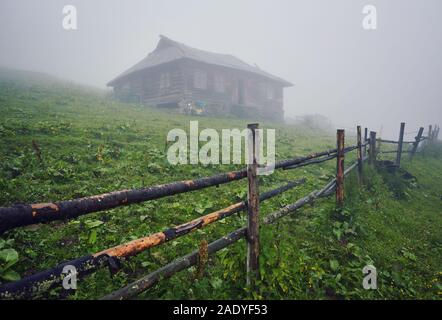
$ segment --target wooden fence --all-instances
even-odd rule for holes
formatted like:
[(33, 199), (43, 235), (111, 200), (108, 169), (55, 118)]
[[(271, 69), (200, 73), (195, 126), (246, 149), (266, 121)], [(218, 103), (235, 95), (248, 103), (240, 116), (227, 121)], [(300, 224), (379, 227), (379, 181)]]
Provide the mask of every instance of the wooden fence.
[[(90, 213), (161, 198), (181, 193), (198, 190), (247, 178), (248, 184), (247, 200), (236, 203), (183, 224), (92, 254), (62, 263), (55, 267), (24, 278), (18, 281), (4, 284), (0, 288), (0, 299), (28, 299), (61, 285), (67, 274), (63, 273), (64, 266), (72, 266), (76, 268), (76, 277), (80, 279), (101, 268), (108, 267), (111, 272), (116, 272), (120, 267), (122, 258), (130, 257), (201, 228), (241, 211), (247, 211), (248, 215), (247, 225), (207, 245), (208, 254), (212, 254), (242, 239), (247, 240), (247, 284), (253, 288), (254, 279), (259, 276), (259, 264), (260, 246), (259, 237), (260, 223), (264, 225), (270, 224), (287, 215), (320, 198), (335, 194), (337, 210), (344, 205), (344, 185), (345, 177), (356, 168), (361, 182), (364, 164), (368, 160), (371, 165), (375, 165), (377, 155), (392, 152), (379, 150), (379, 143), (397, 144), (395, 165), (399, 167), (403, 153), (410, 153), (410, 160), (418, 149), (420, 143), (425, 140), (427, 144), (437, 139), (440, 127), (429, 126), (428, 136), (423, 136), (424, 128), (420, 128), (414, 141), (404, 141), (405, 124), (401, 123), (399, 139), (395, 141), (376, 138), (376, 132), (371, 131), (369, 137), (367, 127), (362, 138), (361, 126), (357, 127), (357, 144), (345, 148), (345, 130), (337, 130), (337, 148), (281, 161), (275, 164), (275, 169), (290, 170), (336, 159), (336, 177), (321, 189), (312, 192), (306, 196), (271, 213), (260, 219), (260, 203), (304, 183), (305, 179), (296, 180), (270, 191), (259, 194), (258, 164), (256, 160), (255, 148), (251, 148), (253, 152), (253, 161), (243, 170), (224, 173), (199, 179), (182, 181), (140, 189), (125, 190), (66, 201), (32, 204), (23, 204), (0, 208), (0, 234), (8, 230), (37, 223), (45, 223), (50, 221), (70, 219)], [(135, 296), (150, 288), (164, 278), (169, 277), (182, 270), (198, 263), (199, 251), (197, 250), (168, 264), (132, 283), (102, 298), (105, 299), (127, 299)], [(260, 143), (257, 133), (258, 124), (248, 125), (249, 139), (253, 145)], [(357, 149), (357, 161), (345, 169), (345, 155)], [(411, 145), (410, 150), (402, 150), (405, 144)]]

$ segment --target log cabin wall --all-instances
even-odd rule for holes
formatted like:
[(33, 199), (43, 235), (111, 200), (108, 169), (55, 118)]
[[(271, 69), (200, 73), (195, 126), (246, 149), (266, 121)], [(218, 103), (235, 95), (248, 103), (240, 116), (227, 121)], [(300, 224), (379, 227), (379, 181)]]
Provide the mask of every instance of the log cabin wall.
[(129, 102), (133, 102), (157, 106), (172, 107), (176, 104), (183, 98), (184, 88), (184, 78), (178, 62), (174, 62), (145, 70), (129, 75), (126, 79), (122, 79), (120, 83), (115, 88), (116, 97), (121, 100)]
[[(211, 65), (189, 60), (183, 60), (181, 66), (185, 84), (185, 100), (197, 102), (198, 105), (203, 105), (208, 114), (224, 114), (229, 113), (241, 116), (260, 116), (278, 120), (283, 120), (283, 87), (275, 82), (249, 73), (223, 67)], [(206, 80), (205, 88), (200, 88), (195, 85), (195, 78), (199, 72), (205, 74)], [(267, 95), (269, 91), (273, 92), (272, 96)], [(222, 82), (222, 90), (220, 87), (220, 82)]]
[(161, 65), (134, 73), (121, 80), (115, 88), (117, 98), (124, 101), (169, 108), (175, 108), (182, 112), (186, 112), (186, 108), (189, 104), (202, 109), (207, 114), (227, 115), (231, 114), (242, 117), (261, 117), (276, 120), (283, 120), (283, 87), (278, 83), (253, 74), (237, 70), (186, 59), (180, 60)]

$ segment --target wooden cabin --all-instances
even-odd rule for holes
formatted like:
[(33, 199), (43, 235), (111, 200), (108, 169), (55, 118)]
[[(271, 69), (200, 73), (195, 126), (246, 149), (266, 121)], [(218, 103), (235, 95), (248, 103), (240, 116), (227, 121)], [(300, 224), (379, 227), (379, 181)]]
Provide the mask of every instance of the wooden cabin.
[(250, 116), (278, 120), (283, 120), (283, 89), (293, 85), (289, 82), (248, 64), (231, 55), (214, 53), (196, 49), (170, 39), (164, 36), (160, 36), (160, 40), (155, 50), (138, 63), (108, 83), (113, 88), (116, 99), (123, 101), (139, 103), (177, 110), (184, 113), (211, 114), (230, 114), (240, 117), (246, 117)]

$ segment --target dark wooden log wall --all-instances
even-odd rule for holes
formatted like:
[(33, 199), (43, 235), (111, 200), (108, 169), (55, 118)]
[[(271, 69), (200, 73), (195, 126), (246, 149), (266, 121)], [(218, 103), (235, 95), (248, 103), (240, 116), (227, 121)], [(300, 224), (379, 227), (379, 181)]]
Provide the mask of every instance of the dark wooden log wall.
[[(253, 74), (223, 67), (212, 65), (186, 59), (181, 60), (176, 61), (133, 74), (122, 80), (115, 90), (116, 95), (120, 100), (169, 107), (178, 107), (179, 101), (186, 101), (203, 102), (208, 113), (217, 114), (224, 114), (241, 110), (237, 113), (244, 113), (254, 116), (261, 115), (261, 117), (273, 118), (281, 121), (283, 117), (283, 86), (275, 82)], [(207, 85), (205, 89), (195, 88), (194, 83), (194, 76), (196, 71), (206, 72), (207, 78)], [(224, 92), (215, 90), (215, 76), (220, 76), (224, 81)], [(166, 88), (161, 88), (161, 76), (164, 72), (169, 74), (170, 86)], [(240, 101), (239, 94), (240, 81), (243, 83), (243, 101)], [(268, 89), (272, 91), (271, 97), (267, 94)]]

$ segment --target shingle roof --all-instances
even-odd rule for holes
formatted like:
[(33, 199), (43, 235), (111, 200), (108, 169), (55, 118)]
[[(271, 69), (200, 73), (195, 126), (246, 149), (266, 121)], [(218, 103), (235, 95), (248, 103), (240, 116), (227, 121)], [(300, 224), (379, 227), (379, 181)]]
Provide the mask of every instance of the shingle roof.
[(214, 53), (190, 47), (184, 44), (172, 40), (166, 37), (161, 35), (160, 40), (155, 50), (142, 60), (118, 76), (107, 84), (108, 86), (112, 86), (120, 80), (132, 73), (177, 60), (185, 58), (209, 64), (216, 65), (252, 73), (257, 74), (266, 78), (280, 83), (284, 86), (292, 86), (293, 84), (281, 78), (272, 75), (254, 66), (252, 66), (229, 54), (224, 54)]

